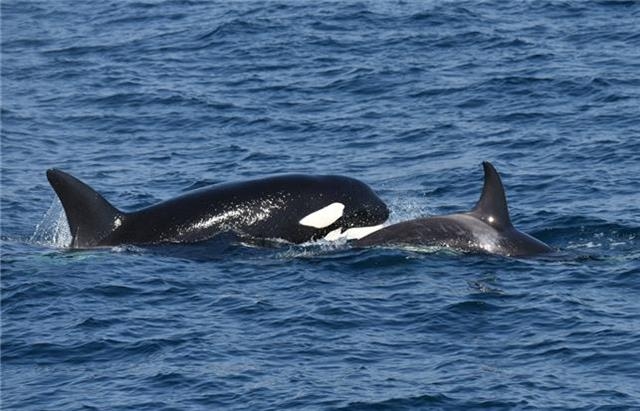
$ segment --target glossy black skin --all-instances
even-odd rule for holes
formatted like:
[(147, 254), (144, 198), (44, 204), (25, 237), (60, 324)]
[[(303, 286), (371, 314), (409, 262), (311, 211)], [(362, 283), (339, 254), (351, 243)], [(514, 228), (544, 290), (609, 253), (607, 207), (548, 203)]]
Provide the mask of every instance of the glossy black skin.
[[(385, 222), (389, 213), (386, 206), (367, 185), (355, 179), (341, 176), (284, 175), (239, 182), (220, 184), (202, 188), (134, 212), (124, 213), (113, 208), (96, 192), (72, 176), (58, 170), (49, 170), (47, 175), (51, 184), (63, 203), (73, 236), (72, 247), (80, 248), (124, 244), (152, 244), (170, 242), (194, 242), (208, 239), (221, 232), (233, 232), (253, 239), (280, 239), (295, 243), (300, 243), (321, 238), (334, 229), (376, 225)], [(298, 224), (302, 218), (334, 202), (339, 202), (345, 205), (343, 216), (328, 227), (316, 228)], [(93, 209), (100, 209), (96, 216), (86, 216)], [(95, 220), (102, 220), (98, 225)]]
[(487, 223), (468, 214), (455, 214), (443, 216), (417, 219), (390, 225), (359, 240), (354, 241), (354, 245), (361, 247), (379, 245), (441, 247), (449, 248), (469, 252), (486, 253), (517, 257), (535, 255), (552, 251), (549, 246), (531, 236), (512, 227), (502, 230), (498, 230)]
[(363, 247), (380, 245), (389, 246), (409, 246), (444, 247), (463, 251), (488, 253), (515, 257), (536, 255), (552, 251), (551, 247), (529, 235), (519, 231), (511, 224), (504, 187), (497, 172), (491, 163), (483, 162), (485, 176), (483, 190), (479, 201), (470, 212), (457, 214), (416, 219), (391, 225), (353, 242), (355, 247)]

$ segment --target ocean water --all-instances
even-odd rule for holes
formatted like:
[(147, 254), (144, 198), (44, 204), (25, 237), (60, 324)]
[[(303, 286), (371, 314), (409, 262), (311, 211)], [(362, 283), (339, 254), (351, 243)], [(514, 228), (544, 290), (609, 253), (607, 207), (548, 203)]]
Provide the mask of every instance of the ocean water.
[[(640, 3), (621, 1), (450, 2), (446, 1), (109, 1), (91, 2), (2, 0), (1, 351), (1, 408), (5, 410), (189, 410), (640, 409), (640, 71)], [(52, 166), (66, 170), (92, 185), (115, 205), (130, 211), (208, 184), (293, 172), (348, 175), (366, 181), (391, 206), (391, 221), (469, 210), (480, 195), (483, 159), (492, 161), (502, 175), (515, 225), (557, 249), (552, 255), (527, 259), (463, 254), (444, 250), (354, 249), (343, 243), (319, 243), (266, 248), (248, 247), (224, 236), (199, 244), (69, 251), (65, 219), (43, 172)]]

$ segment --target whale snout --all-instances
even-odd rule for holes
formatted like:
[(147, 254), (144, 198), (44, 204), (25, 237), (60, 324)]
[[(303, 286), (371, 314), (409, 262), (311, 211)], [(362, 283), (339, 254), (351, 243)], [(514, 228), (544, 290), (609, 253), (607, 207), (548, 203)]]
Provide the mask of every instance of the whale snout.
[(370, 226), (382, 224), (388, 219), (390, 212), (386, 204), (380, 200), (367, 205), (354, 211), (350, 218), (352, 222), (351, 226)]
[(373, 217), (374, 221), (371, 222), (377, 223), (381, 223), (385, 222), (388, 218), (390, 214), (390, 211), (386, 204), (381, 201), (378, 205), (374, 207), (371, 213)]

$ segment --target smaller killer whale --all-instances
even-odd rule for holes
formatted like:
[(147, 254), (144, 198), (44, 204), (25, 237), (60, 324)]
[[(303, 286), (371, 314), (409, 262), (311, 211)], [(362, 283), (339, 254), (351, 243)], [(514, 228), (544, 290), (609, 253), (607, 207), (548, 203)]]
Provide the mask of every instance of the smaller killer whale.
[(70, 248), (86, 248), (124, 244), (141, 245), (176, 242), (181, 243), (204, 241), (220, 233), (229, 232), (251, 239), (279, 239), (294, 243), (301, 243), (318, 239), (359, 238), (380, 227), (388, 217), (389, 211), (384, 202), (364, 182), (344, 176), (282, 175), (253, 180), (212, 185), (188, 192), (178, 197), (132, 212), (124, 212), (117, 209), (92, 188), (71, 175), (56, 169), (51, 169), (46, 172), (48, 180), (62, 203), (69, 225), (72, 237)]
[(427, 246), (451, 248), (463, 251), (488, 253), (509, 256), (529, 256), (552, 251), (548, 245), (516, 229), (511, 223), (504, 188), (499, 175), (492, 164), (486, 161), (482, 163), (484, 168), (484, 185), (480, 199), (470, 212), (464, 213), (415, 219), (390, 225), (353, 242), (358, 247), (383, 245), (388, 246)]

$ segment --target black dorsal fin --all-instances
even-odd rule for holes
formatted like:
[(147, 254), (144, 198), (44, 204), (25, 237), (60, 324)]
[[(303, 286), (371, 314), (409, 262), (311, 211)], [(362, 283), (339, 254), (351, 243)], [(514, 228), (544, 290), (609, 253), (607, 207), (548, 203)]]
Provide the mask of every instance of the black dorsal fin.
[(500, 176), (492, 164), (487, 161), (483, 161), (484, 173), (484, 185), (480, 199), (470, 213), (490, 225), (499, 230), (512, 227), (509, 214), (505, 192)]
[(123, 223), (124, 215), (114, 207), (98, 193), (90, 187), (76, 178), (66, 173), (56, 169), (51, 169), (46, 172), (48, 180), (62, 203), (68, 221), (72, 236), (71, 247), (89, 247), (101, 245), (101, 240), (110, 234)]

